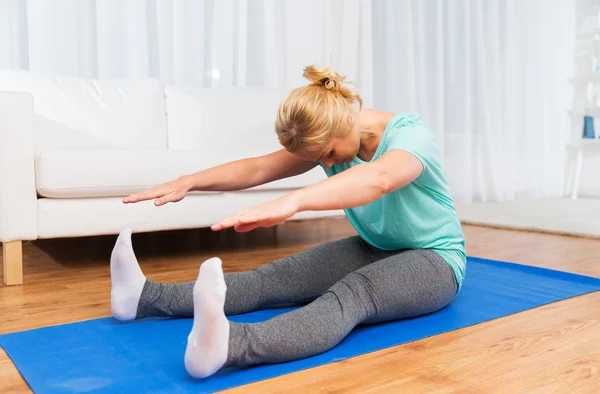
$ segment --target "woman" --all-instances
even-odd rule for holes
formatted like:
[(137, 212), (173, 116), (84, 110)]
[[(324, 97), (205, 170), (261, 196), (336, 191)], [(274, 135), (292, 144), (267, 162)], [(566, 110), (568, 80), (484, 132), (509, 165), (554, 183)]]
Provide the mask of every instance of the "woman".
[[(290, 257), (277, 260), (250, 271), (223, 274), (220, 258), (213, 258), (202, 263), (197, 281), (179, 284), (163, 284), (147, 280), (139, 267), (131, 245), (131, 230), (125, 230), (119, 236), (111, 257), (112, 294), (111, 303), (114, 317), (121, 320), (140, 319), (153, 316), (194, 317), (185, 355), (186, 370), (194, 377), (204, 378), (224, 367), (289, 361), (321, 353), (337, 345), (355, 326), (418, 316), (436, 311), (448, 305), (462, 286), (466, 270), (465, 239), (454, 208), (435, 136), (416, 115), (396, 114), (363, 108), (361, 97), (344, 86), (345, 79), (332, 70), (308, 66), (303, 75), (312, 83), (291, 91), (282, 102), (277, 113), (276, 132), (283, 149), (261, 157), (236, 161), (185, 176), (124, 199), (125, 204), (154, 199), (157, 206), (179, 201), (191, 190), (216, 191), (238, 190), (301, 174), (320, 164), (327, 175), (327, 179), (231, 216), (212, 226), (215, 231), (233, 227), (238, 231), (249, 231), (255, 228), (273, 226), (301, 211), (343, 209), (359, 235), (321, 245)], [(263, 307), (309, 301), (305, 306), (260, 323), (242, 324), (227, 321), (226, 315), (250, 312)]]

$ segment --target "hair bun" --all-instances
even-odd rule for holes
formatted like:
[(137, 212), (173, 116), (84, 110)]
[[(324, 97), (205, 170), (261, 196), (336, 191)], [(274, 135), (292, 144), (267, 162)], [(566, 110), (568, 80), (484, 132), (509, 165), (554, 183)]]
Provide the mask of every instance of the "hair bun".
[(345, 78), (339, 75), (328, 67), (326, 68), (320, 69), (313, 65), (305, 67), (303, 76), (313, 83), (315, 85), (319, 85), (329, 90), (337, 91), (341, 88)]
[(346, 82), (346, 77), (339, 74), (329, 67), (323, 68), (318, 68), (314, 65), (311, 65), (304, 68), (303, 76), (311, 82), (312, 82), (310, 86), (318, 86), (343, 97), (349, 102), (358, 102), (362, 106), (362, 99), (358, 93), (350, 90), (345, 86)]
[(323, 85), (326, 89), (331, 90), (335, 89), (336, 85), (336, 82), (333, 80), (329, 78), (325, 78), (323, 82)]

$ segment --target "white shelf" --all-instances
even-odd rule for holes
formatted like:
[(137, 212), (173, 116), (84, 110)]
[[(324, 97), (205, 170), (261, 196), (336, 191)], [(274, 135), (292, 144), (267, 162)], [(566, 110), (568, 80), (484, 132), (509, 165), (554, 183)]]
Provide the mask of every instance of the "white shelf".
[(600, 118), (600, 107), (589, 107), (584, 109), (584, 113), (581, 115), (586, 116), (591, 116), (595, 118)]
[(567, 185), (569, 185), (570, 193), (572, 199), (577, 199), (583, 163), (586, 158), (596, 156), (600, 156), (600, 138), (590, 139), (592, 138), (581, 138), (578, 143), (568, 144), (567, 149), (570, 157), (568, 166), (571, 170), (568, 176)]
[(567, 144), (567, 148), (576, 150), (577, 149), (593, 149), (600, 148), (600, 138), (593, 139), (587, 138), (581, 138), (581, 140), (576, 143), (571, 143)]
[(582, 145), (586, 146), (587, 145), (596, 145), (600, 144), (600, 138), (594, 138), (596, 139), (588, 138), (582, 138), (581, 141)]

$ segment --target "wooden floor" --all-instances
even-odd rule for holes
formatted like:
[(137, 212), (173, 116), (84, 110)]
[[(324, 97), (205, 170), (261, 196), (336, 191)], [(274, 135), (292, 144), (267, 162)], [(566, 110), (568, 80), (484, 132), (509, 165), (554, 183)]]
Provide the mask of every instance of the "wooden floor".
[[(456, 331), (228, 391), (234, 393), (301, 392), (373, 392), (396, 393), (420, 392), (515, 393), (600, 393), (600, 291)], [(102, 317), (110, 316), (110, 280), (108, 263), (115, 236), (71, 239), (40, 240), (24, 245), (25, 285), (15, 287), (0, 287), (0, 333)], [(208, 230), (182, 231), (133, 235), (134, 248), (144, 271), (149, 278), (158, 281), (187, 281), (196, 277), (200, 263), (207, 258), (217, 255), (223, 259), (226, 272), (247, 270), (279, 257), (286, 256), (317, 244), (355, 234), (345, 219), (331, 219), (308, 222), (290, 222), (276, 229), (261, 229), (244, 235), (231, 232), (213, 233)], [(600, 277), (600, 241), (596, 240), (465, 226), (469, 255), (549, 268)], [(0, 393), (31, 392), (4, 352), (0, 349)]]

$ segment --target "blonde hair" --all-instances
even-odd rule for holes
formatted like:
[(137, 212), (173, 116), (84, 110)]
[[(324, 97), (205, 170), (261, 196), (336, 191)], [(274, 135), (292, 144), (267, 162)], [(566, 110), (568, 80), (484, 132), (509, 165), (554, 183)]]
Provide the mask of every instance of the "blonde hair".
[(305, 68), (303, 74), (311, 83), (305, 86), (291, 90), (283, 100), (279, 106), (276, 123), (276, 131), (280, 144), (288, 151), (293, 153), (297, 151), (316, 152), (326, 147), (333, 138), (345, 136), (353, 127), (353, 119), (350, 111), (353, 104), (357, 102), (362, 109), (362, 100), (359, 94), (349, 89), (345, 86), (346, 77), (339, 75), (329, 67), (320, 69), (312, 65)]

